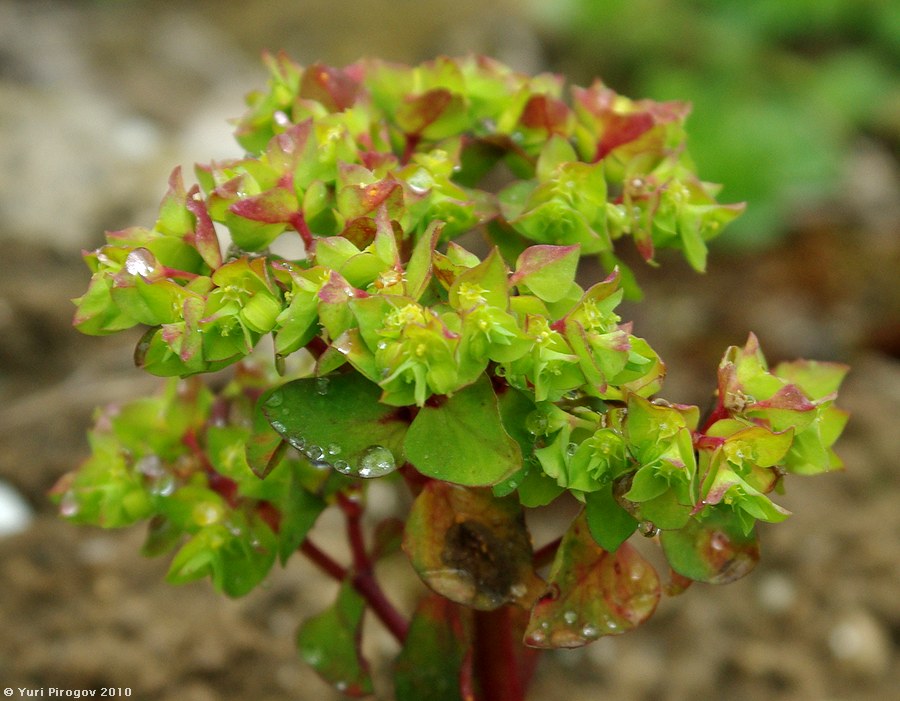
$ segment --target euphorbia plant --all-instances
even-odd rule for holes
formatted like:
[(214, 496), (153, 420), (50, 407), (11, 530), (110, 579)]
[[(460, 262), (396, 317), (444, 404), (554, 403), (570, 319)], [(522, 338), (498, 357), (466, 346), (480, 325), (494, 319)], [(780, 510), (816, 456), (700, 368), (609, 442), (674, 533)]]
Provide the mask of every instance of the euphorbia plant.
[[(668, 562), (670, 594), (695, 581), (725, 583), (745, 575), (759, 559), (756, 521), (781, 522), (788, 513), (771, 498), (790, 474), (814, 474), (841, 466), (831, 448), (847, 418), (833, 403), (845, 366), (802, 361), (768, 367), (755, 337), (724, 352), (711, 411), (659, 398), (665, 370), (659, 356), (615, 311), (636, 284), (613, 250), (629, 236), (648, 263), (664, 247), (680, 249), (698, 272), (706, 265), (706, 242), (742, 209), (715, 201), (716, 187), (698, 180), (684, 144), (685, 104), (628, 100), (599, 83), (568, 92), (556, 75), (524, 76), (485, 58), (441, 59), (412, 68), (368, 60), (342, 69), (298, 65), (282, 55), (266, 57), (271, 75), (267, 91), (252, 94), (235, 133), (247, 156), (196, 167), (197, 185), (187, 188), (176, 168), (154, 226), (110, 232), (105, 246), (84, 256), (94, 275), (74, 317), (77, 329), (97, 336), (143, 325), (135, 363), (152, 374), (172, 377), (162, 394), (101, 410), (90, 436), (92, 456), (54, 489), (64, 516), (111, 528), (149, 521), (145, 553), (175, 552), (167, 578), (175, 584), (207, 576), (231, 597), (247, 593), (298, 550), (340, 583), (333, 606), (301, 623), (296, 641), (302, 658), (348, 696), (373, 692), (370, 668), (359, 652), (364, 613), (373, 612), (400, 643), (392, 682), (397, 699), (522, 700), (539, 649), (580, 646), (634, 628), (653, 614), (663, 587), (655, 568), (627, 541), (635, 533), (655, 539)], [(375, 562), (401, 549), (427, 588), (413, 612), (400, 611), (391, 588), (375, 577)], [(578, 515), (551, 541), (534, 548), (525, 515), (563, 498), (578, 506)], [(327, 507), (343, 513), (352, 558), (346, 563), (314, 541), (310, 530)], [(406, 518), (366, 519), (367, 488), (377, 479), (410, 496)], [(575, 278), (581, 257), (599, 257), (609, 276), (584, 288)], [(303, 245), (289, 258), (269, 250), (281, 238)]]

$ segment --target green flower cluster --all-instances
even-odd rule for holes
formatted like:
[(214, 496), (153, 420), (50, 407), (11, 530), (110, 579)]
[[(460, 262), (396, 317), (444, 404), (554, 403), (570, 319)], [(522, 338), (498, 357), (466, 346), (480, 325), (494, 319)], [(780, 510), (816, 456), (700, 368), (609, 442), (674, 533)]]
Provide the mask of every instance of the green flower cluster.
[[(198, 381), (170, 381), (161, 395), (135, 400), (115, 409), (98, 412), (96, 425), (89, 435), (92, 455), (78, 470), (63, 477), (52, 490), (62, 514), (73, 521), (110, 528), (125, 527), (141, 521), (150, 522), (143, 554), (156, 556), (175, 551), (166, 579), (177, 584), (209, 576), (216, 588), (231, 596), (245, 595), (265, 577), (279, 556), (283, 562), (295, 551), (326, 504), (325, 497), (337, 489), (342, 478), (289, 455), (273, 453), (280, 440), (265, 421), (253, 421), (255, 399), (265, 375), (244, 370), (217, 397)], [(271, 461), (266, 480), (260, 480), (247, 458)]]
[(837, 390), (847, 368), (841, 364), (800, 361), (782, 364), (770, 372), (753, 334), (744, 348), (729, 347), (719, 367), (718, 405), (701, 428), (699, 408), (629, 395), (624, 405), (608, 406), (601, 412), (582, 406), (568, 413), (557, 406), (545, 407), (541, 444), (533, 451), (543, 471), (561, 486), (589, 499), (591, 493), (606, 490), (635, 520), (622, 523), (633, 531), (640, 519), (659, 529), (672, 530), (684, 528), (692, 517), (701, 520), (726, 508), (744, 533), (749, 533), (757, 519), (772, 522), (782, 521), (789, 513), (768, 497), (787, 473), (812, 474), (842, 467), (832, 447), (847, 421), (847, 413), (833, 405)]
[[(76, 327), (88, 334), (107, 334), (137, 325), (149, 326), (136, 354), (140, 366), (157, 375), (183, 375), (217, 370), (248, 355), (263, 335), (274, 333), (278, 355), (293, 353), (320, 336), (331, 345), (346, 334), (347, 359), (386, 388), (391, 402), (420, 404), (430, 392), (447, 393), (472, 381), (487, 361), (501, 363), (515, 384), (533, 383), (541, 400), (580, 386), (630, 383), (659, 369), (652, 351), (606, 321), (586, 321), (598, 291), (579, 302), (570, 276), (579, 255), (599, 254), (610, 270), (617, 264), (612, 241), (630, 234), (648, 261), (660, 245), (681, 248), (695, 268), (705, 266), (705, 242), (742, 208), (714, 202), (715, 188), (697, 181), (684, 145), (685, 105), (627, 100), (601, 85), (572, 89), (572, 108), (562, 100), (563, 83), (555, 76), (527, 77), (488, 59), (442, 59), (412, 68), (367, 61), (342, 70), (316, 65), (304, 69), (281, 55), (269, 58), (270, 90), (249, 96), (250, 111), (239, 121), (236, 137), (249, 153), (245, 158), (196, 167), (198, 184), (186, 191), (180, 170), (174, 170), (154, 228), (136, 227), (107, 234), (107, 245), (84, 255), (93, 275), (88, 291), (77, 300)], [(484, 262), (447, 242), (479, 227), (500, 252)], [(284, 234), (304, 243), (306, 255), (291, 263), (268, 253), (268, 247)], [(506, 280), (499, 253), (526, 266)], [(500, 184), (491, 190), (479, 186), (489, 171)], [(376, 295), (399, 297), (364, 302), (374, 284)], [(546, 245), (563, 246), (562, 253), (541, 252)], [(416, 318), (413, 303), (432, 308)], [(510, 175), (505, 183), (496, 179), (504, 167)], [(522, 284), (536, 294), (515, 294)], [(232, 243), (224, 256), (221, 235)], [(384, 306), (407, 308), (407, 317)], [(376, 358), (368, 358), (359, 336)]]

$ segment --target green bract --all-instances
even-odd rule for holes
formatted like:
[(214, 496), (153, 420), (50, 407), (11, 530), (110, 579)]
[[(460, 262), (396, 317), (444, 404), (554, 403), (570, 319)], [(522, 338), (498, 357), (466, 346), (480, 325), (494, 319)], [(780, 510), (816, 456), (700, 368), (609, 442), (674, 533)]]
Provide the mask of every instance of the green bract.
[[(235, 133), (247, 156), (196, 167), (198, 184), (186, 189), (179, 169), (173, 171), (154, 226), (107, 233), (107, 245), (84, 255), (93, 277), (76, 304), (75, 326), (97, 336), (142, 325), (135, 362), (150, 373), (180, 378), (232, 368), (215, 393), (195, 378), (170, 380), (164, 395), (101, 412), (90, 438), (92, 456), (54, 490), (65, 516), (113, 528), (149, 519), (148, 555), (176, 550), (168, 576), (175, 583), (207, 576), (228, 595), (244, 595), (298, 548), (343, 585), (335, 604), (300, 627), (300, 654), (327, 680), (353, 694), (371, 693), (374, 684), (358, 644), (364, 610), (370, 606), (404, 646), (397, 669), (398, 698), (413, 699), (450, 665), (456, 675), (443, 700), (471, 686), (476, 612), (507, 611), (507, 626), (531, 647), (573, 647), (634, 627), (651, 615), (662, 591), (655, 570), (625, 541), (636, 531), (658, 537), (672, 570), (687, 580), (725, 582), (747, 573), (759, 557), (754, 523), (781, 521), (788, 513), (769, 498), (789, 474), (813, 474), (842, 466), (832, 449), (848, 417), (833, 404), (845, 366), (801, 361), (768, 368), (755, 338), (727, 350), (719, 368), (716, 406), (709, 414), (659, 398), (666, 366), (616, 309), (633, 286), (633, 273), (617, 263), (616, 247), (628, 236), (649, 263), (659, 248), (679, 248), (697, 271), (706, 267), (706, 242), (743, 208), (716, 202), (717, 187), (698, 180), (684, 143), (685, 104), (628, 100), (600, 84), (568, 91), (557, 76), (528, 77), (484, 58), (442, 59), (411, 68), (369, 60), (341, 69), (318, 65), (303, 68), (282, 55), (266, 57), (271, 74), (268, 90), (252, 94)], [(417, 572), (438, 596), (424, 600), (409, 628), (374, 579), (374, 560), (401, 547)], [(406, 528), (385, 520), (369, 550), (360, 532), (366, 487), (376, 479), (411, 488), (413, 500)], [(584, 506), (559, 543), (533, 553), (524, 510), (549, 504), (566, 494)], [(309, 534), (320, 513), (333, 504), (345, 514), (354, 562), (345, 568), (315, 546)], [(608, 272), (598, 283), (582, 286), (576, 274), (584, 256), (596, 256)], [(272, 253), (269, 247), (283, 236), (303, 245), (294, 260)], [(447, 624), (453, 634), (432, 635), (428, 627)], [(538, 571), (552, 562), (547, 583)]]

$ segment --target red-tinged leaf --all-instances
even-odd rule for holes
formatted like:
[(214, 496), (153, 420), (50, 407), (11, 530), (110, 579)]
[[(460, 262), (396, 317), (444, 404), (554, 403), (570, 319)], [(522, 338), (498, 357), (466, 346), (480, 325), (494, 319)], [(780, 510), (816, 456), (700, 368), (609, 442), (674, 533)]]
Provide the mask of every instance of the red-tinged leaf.
[(299, 629), (296, 640), (300, 656), (324, 679), (346, 696), (359, 697), (373, 693), (374, 689), (367, 662), (362, 657), (359, 649), (361, 626), (365, 603), (349, 581), (345, 581), (340, 590), (336, 603), (320, 614), (306, 620)]
[(628, 543), (621, 544), (615, 553), (610, 553), (599, 546), (592, 537), (583, 512), (574, 522), (564, 537), (556, 556), (551, 572), (549, 589), (535, 605), (525, 636), (526, 645), (541, 648), (568, 648), (586, 645), (601, 636), (621, 634), (641, 624), (654, 613), (661, 593), (659, 578), (653, 567)]
[(598, 141), (594, 160), (599, 161), (615, 149), (640, 137), (656, 125), (679, 121), (685, 118), (690, 108), (686, 103), (674, 101), (659, 103), (650, 100), (626, 101), (624, 108), (621, 104), (621, 99), (614, 91), (597, 82), (588, 89), (573, 87), (573, 94), (577, 104), (596, 119)]
[(361, 250), (367, 247), (374, 241), (378, 227), (375, 219), (370, 216), (360, 216), (346, 222), (344, 228), (341, 232), (341, 236), (348, 240)]
[(611, 113), (605, 118), (603, 131), (595, 155), (595, 160), (601, 160), (617, 147), (635, 140), (654, 126), (653, 116), (643, 111), (642, 113), (628, 114), (623, 115)]
[(186, 205), (187, 210), (194, 216), (195, 220), (193, 231), (186, 234), (185, 239), (196, 248), (205, 263), (213, 270), (217, 269), (223, 262), (220, 245), (215, 229), (204, 202), (200, 197), (199, 186), (195, 185), (188, 194)]
[(298, 203), (296, 195), (292, 189), (277, 187), (257, 195), (238, 200), (230, 205), (229, 209), (232, 213), (249, 220), (271, 224), (280, 223), (289, 223), (292, 217), (298, 210)]
[(532, 548), (521, 507), (516, 497), (496, 498), (488, 489), (470, 489), (438, 481), (428, 483), (416, 499), (408, 519), (404, 537), (403, 548), (420, 577), (437, 593), (455, 602), (481, 610), (493, 610), (507, 603), (517, 602), (528, 607), (544, 586), (532, 569)]
[(520, 118), (522, 125), (529, 128), (545, 130), (549, 134), (557, 133), (566, 135), (566, 123), (571, 113), (567, 105), (560, 100), (546, 95), (534, 95), (527, 102)]
[(191, 222), (189, 213), (186, 207), (187, 194), (184, 187), (181, 166), (174, 169), (170, 175), (168, 183), (168, 190), (161, 203), (156, 227), (161, 233), (174, 236), (183, 236), (191, 230)]
[(527, 248), (520, 254), (516, 262), (516, 270), (509, 280), (510, 285), (525, 284), (534, 294), (551, 303), (561, 300), (569, 292), (576, 273), (580, 251), (580, 245), (565, 246), (538, 245)]
[(396, 117), (398, 123), (403, 130), (409, 134), (419, 134), (438, 119), (450, 106), (454, 100), (454, 94), (444, 88), (436, 88), (418, 96), (407, 98), (406, 102), (397, 108)]
[(272, 428), (267, 417), (259, 406), (254, 412), (252, 432), (245, 444), (245, 453), (248, 465), (257, 477), (264, 479), (277, 466), (285, 452), (287, 441)]
[(462, 697), (461, 674), (469, 646), (471, 614), (467, 609), (437, 594), (433, 594), (421, 600), (413, 617), (403, 648), (396, 660), (394, 676), (396, 701), (459, 701)]
[(381, 207), (386, 206), (389, 215), (394, 216), (398, 214), (403, 204), (403, 192), (401, 184), (392, 178), (387, 178), (376, 182), (353, 184), (343, 187), (338, 194), (338, 210), (349, 220), (373, 213)]
[(731, 509), (719, 509), (708, 511), (702, 522), (693, 519), (682, 529), (675, 531), (663, 531), (660, 535), (660, 543), (673, 571), (692, 580), (715, 584), (730, 583), (748, 574), (755, 566), (760, 556), (758, 540), (754, 529), (745, 535), (740, 523)]
[(301, 80), (299, 94), (301, 98), (316, 100), (332, 112), (342, 111), (353, 105), (359, 92), (359, 83), (344, 70), (327, 66), (319, 63), (315, 63), (307, 67)]

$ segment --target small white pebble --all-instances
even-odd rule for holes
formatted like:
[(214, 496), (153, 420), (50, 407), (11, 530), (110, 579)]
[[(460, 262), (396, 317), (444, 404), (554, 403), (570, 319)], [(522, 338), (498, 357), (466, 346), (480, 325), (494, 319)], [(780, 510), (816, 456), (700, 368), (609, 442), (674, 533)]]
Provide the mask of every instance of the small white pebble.
[(771, 572), (760, 578), (757, 590), (757, 597), (760, 605), (764, 610), (776, 614), (786, 613), (796, 602), (796, 587), (789, 577), (779, 572)]
[(22, 495), (10, 485), (0, 480), (0, 537), (10, 536), (27, 530), (33, 520), (33, 511)]
[(859, 610), (844, 614), (831, 629), (828, 639), (829, 647), (834, 657), (840, 662), (858, 673), (869, 676), (879, 676), (889, 667), (891, 654), (890, 650), (891, 646), (888, 635), (884, 628), (872, 615), (865, 611)]

